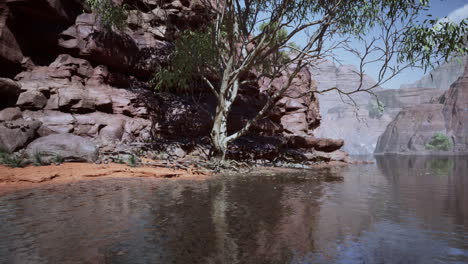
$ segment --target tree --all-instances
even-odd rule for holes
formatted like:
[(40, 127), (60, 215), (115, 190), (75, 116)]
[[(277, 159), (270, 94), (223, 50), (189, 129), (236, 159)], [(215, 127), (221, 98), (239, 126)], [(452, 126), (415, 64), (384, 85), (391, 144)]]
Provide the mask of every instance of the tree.
[[(224, 158), (229, 143), (248, 132), (251, 126), (263, 117), (290, 86), (293, 80), (301, 70), (330, 54), (334, 49), (343, 48), (356, 55), (360, 62), (359, 73), (362, 82), (350, 92), (344, 92), (335, 87), (327, 90), (337, 90), (347, 96), (358, 91), (370, 92), (374, 88), (381, 85), (405, 69), (418, 63), (424, 67), (439, 57), (446, 58), (455, 51), (466, 52), (463, 40), (467, 24), (455, 25), (449, 22), (439, 24), (437, 28), (433, 28), (434, 20), (428, 20), (420, 24), (416, 24), (418, 15), (427, 8), (427, 1), (399, 0), (356, 0), (352, 1), (332, 0), (320, 0), (316, 1), (304, 0), (266, 0), (252, 1), (229, 0), (217, 2), (212, 36), (213, 46), (217, 49), (218, 59), (216, 66), (208, 68), (218, 74), (221, 81), (219, 88), (206, 79), (218, 99), (211, 136), (214, 149), (218, 157)], [(266, 77), (270, 79), (268, 89), (272, 86), (274, 78), (284, 72), (288, 72), (288, 80), (279, 90), (273, 91), (269, 89), (267, 102), (255, 117), (246, 123), (242, 129), (232, 134), (227, 134), (227, 119), (233, 103), (237, 96), (240, 86), (247, 84), (250, 80), (242, 81), (242, 76), (260, 65), (274, 54), (286, 48), (290, 39), (302, 33), (307, 40), (303, 48), (291, 54), (287, 60), (272, 65), (268, 72), (264, 69), (258, 78)], [(362, 83), (365, 65), (381, 61), (381, 69), (375, 86), (364, 88)], [(350, 37), (359, 40), (364, 44), (360, 51), (350, 45)], [(256, 26), (263, 21), (268, 23), (260, 32), (255, 31)], [(379, 32), (370, 39), (365, 36), (372, 31)], [(289, 34), (283, 35), (285, 29)], [(392, 66), (396, 60), (399, 64)]]
[[(359, 92), (372, 93), (372, 89), (383, 84), (407, 68), (417, 66), (426, 68), (434, 62), (443, 59), (447, 60), (453, 52), (466, 53), (467, 49), (464, 44), (467, 27), (466, 20), (457, 25), (447, 21), (439, 22), (433, 18), (419, 22), (418, 17), (428, 6), (428, 0), (253, 0), (211, 0), (213, 23), (196, 33), (204, 36), (204, 46), (184, 43), (184, 52), (174, 51), (185, 56), (184, 64), (172, 64), (166, 73), (195, 74), (205, 82), (217, 98), (217, 105), (210, 135), (215, 156), (223, 160), (229, 143), (247, 133), (254, 123), (263, 118), (287, 90), (300, 71), (326, 57), (333, 56), (333, 51), (339, 49), (347, 50), (356, 56), (359, 63), (357, 74), (362, 82), (349, 91), (343, 91), (335, 87), (322, 91), (311, 91), (307, 93), (322, 93), (333, 90), (352, 99), (349, 95)], [(241, 86), (263, 79), (267, 81), (266, 93), (267, 99), (261, 110), (238, 131), (228, 135), (227, 124), (228, 116)], [(363, 87), (364, 69), (369, 65), (380, 68), (376, 84), (371, 87)], [(271, 89), (275, 78), (283, 74), (287, 74), (287, 81), (278, 90)], [(295, 36), (300, 36), (306, 40), (300, 49), (288, 44)], [(285, 58), (279, 59), (278, 54), (289, 49), (295, 50)], [(243, 78), (253, 71), (258, 72), (256, 80)], [(210, 60), (200, 59), (209, 50)], [(361, 44), (357, 46), (351, 44), (357, 41)], [(166, 80), (162, 75), (158, 80)]]

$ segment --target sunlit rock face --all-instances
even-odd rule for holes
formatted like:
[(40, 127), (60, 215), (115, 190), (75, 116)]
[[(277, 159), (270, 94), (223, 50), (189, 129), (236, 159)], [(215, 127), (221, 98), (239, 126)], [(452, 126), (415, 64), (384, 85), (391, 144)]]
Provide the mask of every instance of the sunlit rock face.
[[(468, 65), (466, 65), (464, 74), (454, 83), (450, 87), (439, 99), (432, 104), (425, 104), (417, 105), (403, 109), (389, 125), (384, 133), (379, 139), (375, 153), (419, 154), (468, 154)], [(436, 133), (442, 133), (448, 137), (453, 146), (446, 150), (433, 150), (426, 147)]]
[[(320, 112), (322, 117), (321, 124), (314, 132), (315, 136), (339, 139), (344, 139), (345, 143), (343, 149), (351, 154), (362, 154), (371, 153), (374, 147), (374, 143), (382, 131), (380, 121), (368, 118), (369, 114), (365, 108), (371, 99), (372, 95), (362, 92), (354, 94), (350, 98), (340, 94), (336, 91), (331, 91), (318, 95), (320, 107)], [(357, 69), (350, 65), (337, 66), (331, 61), (324, 60), (310, 68), (313, 74), (313, 78), (317, 81), (318, 91), (323, 91), (335, 87), (343, 91), (349, 92), (358, 88), (360, 84), (360, 78), (355, 72)], [(375, 82), (369, 76), (365, 76), (363, 82), (364, 89), (374, 86)], [(381, 90), (381, 88), (376, 88), (376, 90)]]
[[(176, 141), (180, 144), (181, 140), (203, 142), (208, 140), (217, 100), (208, 87), (197, 86), (193, 94), (174, 92), (154, 92), (151, 80), (155, 72), (168, 62), (178, 32), (187, 29), (197, 29), (211, 22), (213, 2), (201, 0), (180, 1), (128, 0), (114, 0), (115, 4), (128, 4), (128, 15), (125, 28), (109, 31), (96, 14), (88, 12), (82, 1), (59, 1), (12, 0), (0, 3), (0, 98), (0, 146), (15, 151), (22, 149), (38, 138), (67, 133), (90, 140), (105, 152), (115, 152), (117, 148), (126, 150), (133, 144), (146, 144), (149, 140)], [(315, 138), (312, 131), (320, 124), (320, 116), (317, 96), (308, 92), (317, 88), (310, 70), (304, 68), (294, 79), (290, 88), (283, 97), (279, 99), (270, 113), (253, 125), (244, 143), (237, 141), (231, 157), (240, 157), (249, 152), (259, 153), (254, 158), (274, 159), (290, 148), (305, 150), (307, 156), (301, 154), (301, 158), (316, 157), (312, 152), (332, 152), (342, 147), (343, 141)], [(237, 132), (263, 108), (270, 90), (278, 90), (287, 82), (290, 72), (286, 71), (272, 79), (260, 78), (253, 72), (248, 74), (255, 82), (241, 87), (228, 119), (228, 133)], [(303, 146), (294, 146), (288, 142), (297, 138), (310, 143)], [(23, 129), (21, 140), (10, 142), (19, 129)]]
[[(429, 86), (406, 87), (399, 89), (385, 89), (378, 87), (371, 89), (375, 95), (363, 92), (353, 94), (348, 97), (335, 91), (319, 94), (320, 112), (322, 117), (321, 124), (314, 132), (315, 136), (339, 139), (344, 139), (345, 143), (343, 149), (349, 153), (357, 155), (373, 153), (377, 145), (377, 140), (386, 130), (387, 126), (398, 114), (404, 108), (417, 105), (437, 102), (447, 87), (441, 88), (433, 85)], [(318, 87), (318, 91), (323, 91), (334, 87), (347, 92), (355, 90), (360, 86), (360, 76), (356, 73), (357, 69), (350, 65), (336, 66), (331, 61), (322, 61), (311, 68)], [(384, 104), (384, 111), (376, 115), (372, 110), (371, 104), (376, 102), (377, 98)], [(375, 81), (370, 77), (365, 75), (362, 84), (362, 90), (375, 85)], [(440, 66), (452, 75), (456, 75), (455, 66)], [(445, 83), (450, 78), (442, 77)], [(437, 70), (434, 75), (438, 76)], [(419, 119), (420, 116), (413, 116)]]

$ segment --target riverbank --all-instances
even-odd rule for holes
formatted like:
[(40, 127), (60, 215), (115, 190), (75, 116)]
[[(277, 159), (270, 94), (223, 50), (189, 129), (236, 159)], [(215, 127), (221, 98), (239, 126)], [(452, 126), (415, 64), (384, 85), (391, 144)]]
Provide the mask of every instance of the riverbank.
[[(24, 189), (34, 188), (46, 185), (51, 185), (98, 179), (123, 179), (134, 178), (159, 179), (176, 178), (204, 180), (216, 174), (212, 172), (189, 167), (181, 168), (169, 163), (164, 166), (162, 162), (153, 162), (153, 165), (148, 165), (133, 167), (126, 164), (119, 164), (113, 163), (105, 164), (83, 163), (65, 163), (57, 165), (53, 164), (44, 166), (29, 166), (22, 168), (11, 168), (0, 164), (0, 195)], [(263, 166), (253, 167), (249, 173), (233, 173), (233, 175), (239, 174), (256, 176), (261, 175), (267, 175), (291, 173), (308, 170), (319, 170), (329, 168), (337, 168), (346, 166), (351, 164), (342, 162), (331, 162), (317, 164), (308, 168), (267, 167)], [(326, 176), (316, 178), (320, 181), (340, 180), (332, 178)]]
[(137, 167), (133, 167), (123, 164), (104, 164), (82, 163), (64, 163), (59, 165), (35, 166), (30, 166), (23, 168), (12, 168), (0, 165), (0, 195), (6, 192), (10, 192), (20, 189), (38, 186), (45, 184), (59, 184), (85, 180), (109, 178), (178, 178), (182, 177), (189, 178), (201, 178), (209, 176), (209, 173), (192, 170), (190, 168), (186, 169), (169, 168), (153, 166)]

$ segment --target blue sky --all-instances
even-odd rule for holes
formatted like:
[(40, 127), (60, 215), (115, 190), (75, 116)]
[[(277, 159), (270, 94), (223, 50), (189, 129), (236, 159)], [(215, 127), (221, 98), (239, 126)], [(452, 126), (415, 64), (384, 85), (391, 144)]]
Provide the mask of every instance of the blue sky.
[[(454, 22), (458, 22), (463, 19), (468, 17), (468, 0), (432, 0), (430, 2), (431, 6), (428, 12), (435, 18), (439, 18), (448, 17)], [(407, 70), (384, 85), (384, 88), (399, 88), (401, 84), (412, 83), (420, 79), (425, 74), (423, 70), (414, 69)], [(370, 70), (369, 75), (373, 75), (372, 71)]]
[[(427, 13), (432, 15), (432, 18), (441, 19), (448, 16), (452, 21), (457, 22), (464, 18), (468, 18), (468, 0), (430, 0), (430, 8)], [(407, 69), (407, 70), (383, 85), (384, 88), (399, 88), (401, 84), (410, 83), (417, 81), (425, 74), (423, 70), (417, 69)], [(350, 53), (342, 51), (336, 51), (335, 54), (342, 64), (353, 64), (357, 66), (358, 60)], [(365, 68), (366, 73), (375, 79), (378, 73), (377, 69), (378, 67), (373, 66)], [(420, 20), (424, 20), (423, 16)]]

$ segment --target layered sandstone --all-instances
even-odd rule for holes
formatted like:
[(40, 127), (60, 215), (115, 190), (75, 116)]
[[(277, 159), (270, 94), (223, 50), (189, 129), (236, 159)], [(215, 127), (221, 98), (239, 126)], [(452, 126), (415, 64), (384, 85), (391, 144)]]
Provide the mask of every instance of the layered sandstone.
[[(378, 139), (385, 131), (388, 124), (394, 119), (401, 109), (418, 104), (429, 103), (435, 101), (444, 93), (445, 89), (427, 88), (423, 87), (394, 89), (384, 89), (376, 87), (371, 90), (372, 93), (360, 92), (347, 96), (336, 91), (331, 91), (318, 96), (320, 102), (321, 124), (314, 132), (317, 137), (324, 137), (338, 139), (344, 139), (345, 143), (343, 149), (351, 154), (364, 155), (372, 154), (376, 147)], [(319, 92), (335, 87), (345, 92), (349, 92), (355, 90), (360, 86), (365, 89), (375, 86), (375, 81), (370, 77), (366, 75), (362, 78), (362, 83), (357, 69), (350, 65), (335, 66), (331, 61), (323, 61), (311, 69), (317, 81)], [(372, 106), (378, 99), (385, 107), (382, 113), (374, 113)]]
[[(468, 64), (466, 64), (464, 74), (454, 83), (450, 87), (439, 99), (432, 104), (424, 104), (416, 105), (403, 109), (393, 121), (388, 126), (386, 130), (379, 139), (375, 153), (417, 154), (468, 154)], [(441, 133), (447, 136), (454, 146), (447, 151), (428, 149), (426, 146), (431, 140), (436, 133)]]
[[(180, 158), (194, 150), (193, 144), (184, 145), (179, 142), (195, 142), (206, 145), (217, 100), (206, 87), (201, 87), (192, 94), (181, 94), (153, 91), (149, 80), (169, 59), (177, 33), (188, 28), (195, 29), (210, 22), (209, 1), (156, 1), (150, 0), (114, 1), (130, 5), (126, 28), (118, 31), (107, 31), (97, 16), (89, 11), (82, 1), (58, 1), (13, 0), (0, 4), (0, 67), (9, 70), (0, 72), (0, 147), (13, 151), (18, 151), (45, 138), (60, 134), (71, 138), (77, 136), (91, 142), (102, 152), (128, 151), (131, 146), (151, 145), (156, 142), (177, 141), (176, 145), (164, 145), (162, 151), (174, 152)], [(343, 141), (315, 138), (313, 130), (321, 123), (317, 97), (310, 93), (305, 96), (297, 96), (317, 87), (310, 70), (302, 70), (293, 82), (291, 89), (277, 103), (272, 111), (255, 125), (248, 136), (234, 143), (229, 156), (236, 158), (251, 158), (274, 159), (281, 156), (299, 155), (305, 160), (314, 151), (335, 151), (343, 145)], [(256, 84), (241, 87), (229, 119), (228, 130), (233, 133), (239, 129), (261, 109), (266, 99), (266, 83), (271, 80), (262, 79)], [(273, 89), (279, 89), (287, 78), (287, 72), (273, 80)], [(294, 144), (298, 137), (309, 144), (299, 146)], [(253, 152), (247, 156), (240, 152)], [(11, 140), (18, 134), (17, 140)]]

